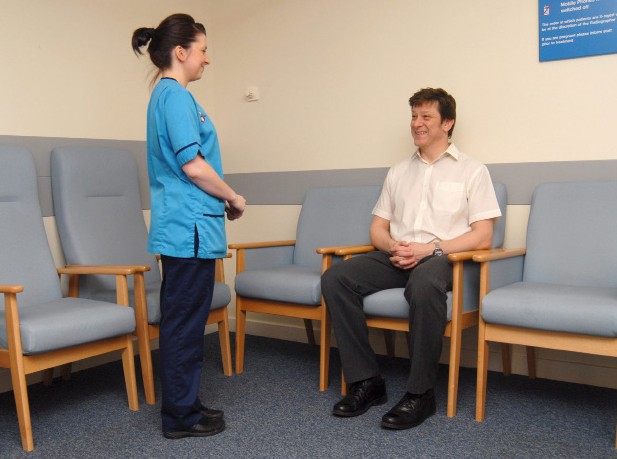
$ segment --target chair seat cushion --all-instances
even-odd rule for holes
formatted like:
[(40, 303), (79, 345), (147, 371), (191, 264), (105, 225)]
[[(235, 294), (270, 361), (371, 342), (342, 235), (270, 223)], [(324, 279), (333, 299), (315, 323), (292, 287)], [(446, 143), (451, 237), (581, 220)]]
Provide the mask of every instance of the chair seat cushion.
[[(402, 318), (407, 319), (409, 312), (409, 306), (404, 296), (404, 288), (394, 288), (380, 291), (365, 297), (363, 304), (363, 310), (366, 315), (387, 317), (390, 318)], [(452, 303), (452, 292), (447, 292), (447, 319), (451, 321)]]
[(321, 304), (321, 272), (312, 268), (296, 265), (288, 265), (275, 268), (251, 270), (240, 273), (236, 276), (235, 283), (236, 292), (240, 295), (246, 297), (316, 306)]
[(488, 323), (542, 330), (590, 335), (604, 337), (617, 337), (617, 289), (609, 288), (586, 287), (526, 282), (518, 282), (494, 290), (484, 298), (482, 308), (482, 317)]
[[(146, 288), (146, 294), (148, 323), (154, 325), (160, 323), (160, 284)], [(228, 305), (231, 300), (231, 294), (229, 286), (222, 282), (215, 282), (211, 309), (218, 309)], [(116, 302), (116, 295), (115, 291), (104, 290), (106, 291), (91, 292), (91, 297), (99, 301)], [(134, 308), (134, 293), (130, 289), (129, 294), (131, 305)]]
[(226, 306), (230, 303), (231, 299), (231, 293), (230, 289), (228, 285), (222, 282), (216, 282), (214, 288), (213, 297), (211, 306), (211, 310), (219, 309)]
[[(35, 354), (132, 333), (135, 329), (135, 321), (134, 312), (131, 308), (114, 304), (79, 298), (64, 298), (50, 302), (28, 306), (19, 310), (20, 329), (24, 354)], [(0, 346), (8, 348), (6, 323), (4, 320), (0, 320)]]

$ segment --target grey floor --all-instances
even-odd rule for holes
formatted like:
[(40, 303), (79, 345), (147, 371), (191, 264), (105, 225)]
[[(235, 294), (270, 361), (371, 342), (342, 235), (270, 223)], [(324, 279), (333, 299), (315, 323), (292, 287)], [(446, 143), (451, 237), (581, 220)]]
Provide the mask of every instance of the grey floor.
[(22, 452), (12, 392), (0, 394), (0, 458), (281, 458), (379, 458), (402, 457), (435, 458), (458, 457), (480, 458), (615, 457), (615, 422), (617, 418), (616, 391), (588, 386), (490, 373), (486, 422), (477, 424), (474, 419), (475, 389), (475, 370), (461, 370), (458, 416), (450, 419), (445, 414), (447, 367), (442, 367), (437, 388), (438, 413), (418, 428), (407, 431), (387, 431), (378, 427), (382, 414), (401, 397), (405, 383), (408, 363), (405, 359), (380, 358), (390, 400), (387, 405), (373, 408), (363, 416), (347, 419), (332, 417), (330, 408), (340, 397), (340, 367), (335, 349), (332, 356), (330, 389), (322, 394), (318, 390), (318, 349), (310, 345), (248, 336), (245, 373), (228, 378), (222, 374), (216, 334), (206, 336), (206, 362), (202, 386), (203, 399), (208, 405), (226, 410), (227, 429), (213, 438), (165, 440), (160, 433), (159, 405), (146, 406), (140, 386), (140, 411), (132, 412), (127, 409), (120, 362), (78, 372), (67, 382), (57, 381), (51, 388), (33, 384), (29, 390), (35, 449), (32, 453)]

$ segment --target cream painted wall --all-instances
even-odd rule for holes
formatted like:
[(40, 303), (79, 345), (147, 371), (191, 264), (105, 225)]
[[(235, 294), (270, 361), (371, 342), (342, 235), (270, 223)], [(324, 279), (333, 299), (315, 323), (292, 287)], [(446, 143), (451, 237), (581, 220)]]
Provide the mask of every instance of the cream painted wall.
[[(0, 0), (0, 60), (3, 64), (3, 70), (0, 74), (0, 85), (3, 89), (0, 107), (0, 135), (38, 136), (132, 140), (145, 140), (145, 112), (149, 96), (149, 84), (152, 68), (147, 55), (138, 59), (130, 48), (132, 33), (137, 27), (155, 26), (169, 14), (180, 11), (203, 17), (207, 2), (196, 0), (163, 1), (159, 0), (90, 0), (56, 0), (52, 2), (43, 2), (36, 0)], [(200, 100), (210, 100), (207, 80), (194, 84), (192, 89)], [(212, 72), (207, 73), (208, 78), (213, 78)]]
[[(453, 139), (461, 149), (488, 163), (604, 159), (616, 157), (617, 139), (610, 134), (617, 123), (617, 113), (608, 101), (617, 99), (617, 55), (612, 55), (539, 63), (537, 0), (502, 1), (470, 0), (411, 1), (407, 0), (298, 0), (294, 1), (264, 0), (244, 13), (238, 5), (252, 5), (252, 0), (213, 3), (217, 27), (213, 41), (216, 51), (216, 119), (229, 172), (277, 171), (389, 166), (410, 153), (408, 97), (421, 86), (442, 86), (452, 92), (458, 103), (458, 120)], [(260, 87), (261, 100), (247, 103), (242, 95), (248, 86)]]

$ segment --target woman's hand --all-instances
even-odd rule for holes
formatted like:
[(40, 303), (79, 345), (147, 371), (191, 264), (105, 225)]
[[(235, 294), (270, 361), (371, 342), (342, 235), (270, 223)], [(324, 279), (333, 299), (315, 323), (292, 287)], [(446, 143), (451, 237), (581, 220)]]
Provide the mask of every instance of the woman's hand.
[(227, 218), (231, 221), (235, 220), (241, 217), (245, 210), (246, 205), (246, 201), (244, 197), (240, 195), (236, 194), (235, 198), (229, 201), (226, 201), (226, 207), (225, 211), (227, 215)]

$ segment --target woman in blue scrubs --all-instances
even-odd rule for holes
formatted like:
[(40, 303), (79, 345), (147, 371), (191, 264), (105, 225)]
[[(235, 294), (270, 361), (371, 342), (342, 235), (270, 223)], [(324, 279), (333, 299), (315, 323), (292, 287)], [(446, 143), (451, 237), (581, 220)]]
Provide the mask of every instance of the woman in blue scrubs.
[(204, 349), (204, 330), (211, 304), (214, 284), (215, 260), (226, 256), (225, 215), (231, 220), (241, 217), (245, 209), (245, 199), (224, 182), (218, 139), (214, 126), (205, 111), (186, 88), (189, 83), (200, 79), (209, 60), (205, 27), (186, 14), (175, 14), (163, 20), (157, 28), (139, 28), (133, 33), (132, 46), (136, 54), (142, 54), (141, 48), (147, 45), (148, 54), (158, 71), (153, 80), (160, 79), (153, 89), (147, 112), (147, 153), (151, 198), (151, 224), (148, 242), (148, 252), (161, 254), (162, 268), (160, 337), (159, 341), (162, 393), (162, 431), (166, 438), (200, 437), (214, 435), (224, 430), (223, 411), (205, 408), (198, 397)]

